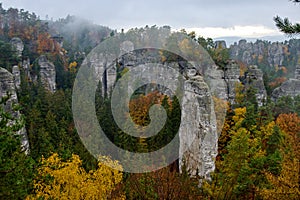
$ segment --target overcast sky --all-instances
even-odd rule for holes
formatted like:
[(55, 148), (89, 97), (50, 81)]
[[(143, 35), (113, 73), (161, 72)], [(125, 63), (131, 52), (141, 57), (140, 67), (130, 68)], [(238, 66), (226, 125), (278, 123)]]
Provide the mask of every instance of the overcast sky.
[(180, 29), (184, 28), (189, 31), (194, 30), (200, 35), (213, 38), (227, 36), (256, 37), (278, 35), (281, 33), (276, 29), (272, 18), (277, 15), (287, 17), (294, 22), (299, 22), (300, 18), (300, 4), (295, 4), (286, 0), (252, 0), (248, 1), (242, 0), (2, 0), (3, 7), (7, 9), (10, 7), (22, 8), (31, 12), (34, 12), (43, 19), (48, 15), (50, 20), (51, 16), (55, 19), (66, 17), (68, 14), (79, 16), (88, 19), (97, 24), (107, 26), (113, 29), (128, 29), (134, 27), (144, 27), (146, 24), (150, 26), (155, 24), (159, 26), (168, 25), (175, 29)]

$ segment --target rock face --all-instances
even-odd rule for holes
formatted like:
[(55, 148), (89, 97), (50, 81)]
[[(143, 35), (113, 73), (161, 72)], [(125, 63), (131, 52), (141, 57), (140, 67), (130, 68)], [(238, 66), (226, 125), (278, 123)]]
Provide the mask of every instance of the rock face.
[[(102, 85), (101, 91), (103, 96), (110, 93), (110, 89), (111, 90), (116, 79), (116, 69), (114, 65), (116, 63), (111, 62), (112, 58), (112, 55), (106, 54), (92, 54), (88, 59), (83, 62), (88, 62), (88, 66), (89, 65), (95, 69), (95, 75), (99, 81), (100, 79), (101, 81), (101, 87)], [(108, 72), (109, 70), (109, 74)]]
[(268, 47), (268, 63), (272, 66), (279, 66), (283, 64), (284, 58), (284, 45), (280, 43), (276, 42), (277, 43), (272, 43), (271, 46)]
[(17, 53), (17, 54), (20, 58), (22, 55), (22, 53), (24, 49), (24, 45), (21, 39), (17, 37), (13, 37), (15, 38), (12, 38), (10, 42), (12, 46), (16, 49)]
[[(55, 67), (53, 63), (47, 60), (46, 56), (43, 55), (38, 58), (38, 63), (40, 70), (40, 74), (41, 81), (47, 90), (48, 90), (52, 93), (56, 91), (56, 71)], [(23, 63), (20, 64), (24, 70), (24, 71), (26, 75), (31, 81), (36, 82), (38, 78), (38, 74), (32, 75), (31, 70), (29, 57), (27, 60), (23, 60)], [(10, 42), (12, 46), (16, 49), (17, 53), (18, 56), (21, 57), (24, 49), (24, 45), (21, 39), (17, 37), (13, 37)], [(14, 74), (15, 85), (17, 89), (19, 89), (21, 84), (20, 75), (20, 70), (18, 66), (13, 66), (12, 70), (13, 76)], [(62, 38), (58, 37), (52, 39), (58, 40), (62, 42)]]
[(14, 82), (17, 89), (20, 89), (21, 83), (20, 70), (18, 66), (16, 65), (17, 66), (13, 66), (12, 71), (13, 76), (14, 74)]
[(262, 59), (266, 59), (268, 63), (271, 67), (280, 66), (283, 64), (284, 58), (284, 49), (288, 49), (288, 46), (282, 43), (275, 42), (271, 44), (264, 41), (259, 40), (254, 43), (250, 42), (249, 44), (246, 40), (241, 40), (237, 43), (239, 44), (235, 43), (236, 44), (230, 46), (230, 55), (231, 59), (242, 61), (244, 63), (248, 65), (254, 65), (261, 61)]
[(272, 92), (272, 97), (271, 95), (272, 100), (276, 101), (279, 98), (285, 96), (289, 96), (294, 97), (300, 95), (300, 65), (297, 65), (296, 68), (295, 74), (295, 78), (292, 78), (286, 81), (279, 87), (273, 90), (275, 91)]
[(227, 83), (226, 82), (224, 78), (225, 75), (223, 70), (219, 69), (219, 67), (215, 65), (210, 68), (211, 69), (206, 70), (205, 77), (206, 82), (208, 82), (211, 87), (211, 92), (212, 90), (213, 95), (219, 98), (227, 101), (228, 99), (229, 94), (227, 93), (228, 89)]
[[(13, 105), (18, 103), (18, 100), (15, 88), (14, 77), (11, 73), (6, 70), (2, 68), (0, 68), (0, 98), (7, 96), (8, 94), (11, 95), (10, 98), (4, 107), (5, 110), (13, 115), (13, 117), (18, 118), (21, 116), (19, 112), (13, 110)], [(25, 152), (28, 153), (29, 151), (29, 142), (27, 136), (27, 134), (25, 128), (22, 128), (18, 133), (21, 137), (21, 144)]]
[(235, 102), (236, 92), (236, 88), (240, 83), (239, 76), (240, 78), (240, 70), (239, 65), (234, 61), (232, 60), (228, 62), (228, 63), (225, 67), (224, 74), (224, 78), (227, 85), (227, 88), (228, 100), (231, 104), (232, 106)]
[(179, 161), (180, 171), (182, 170), (181, 167), (185, 166), (188, 172), (193, 176), (199, 176), (209, 180), (210, 178), (210, 173), (214, 171), (215, 167), (214, 159), (217, 154), (217, 143), (218, 139), (216, 127), (216, 121), (212, 99), (208, 85), (204, 82), (202, 77), (196, 75), (185, 82), (184, 87), (185, 93), (182, 104), (182, 118), (179, 132), (180, 144), (179, 153), (180, 157)]
[(257, 66), (253, 65), (251, 66), (249, 66), (247, 71), (245, 74), (245, 81), (244, 79), (245, 88), (248, 89), (251, 87), (255, 89), (256, 91), (256, 98), (259, 106), (262, 106), (264, 102), (265, 102), (267, 98), (267, 93), (264, 84), (263, 77), (263, 73)]
[(234, 61), (232, 60), (228, 62), (228, 63), (223, 70), (221, 68), (220, 70), (218, 66), (213, 66), (207, 70), (206, 69), (205, 76), (205, 81), (209, 84), (212, 94), (217, 97), (221, 99), (230, 102), (232, 106), (235, 102), (236, 91), (235, 90), (238, 84), (240, 84), (240, 79), (239, 81), (240, 74), (240, 70), (239, 65)]
[(26, 76), (29, 80), (33, 82), (37, 81), (37, 76), (32, 76), (31, 74), (30, 59), (28, 58), (27, 60), (23, 60), (22, 65), (23, 70), (24, 68), (24, 72)]
[(38, 59), (38, 63), (40, 67), (40, 76), (41, 80), (45, 87), (47, 89), (52, 93), (56, 91), (56, 72), (55, 67), (53, 63), (48, 61), (46, 57), (47, 56), (40, 56)]

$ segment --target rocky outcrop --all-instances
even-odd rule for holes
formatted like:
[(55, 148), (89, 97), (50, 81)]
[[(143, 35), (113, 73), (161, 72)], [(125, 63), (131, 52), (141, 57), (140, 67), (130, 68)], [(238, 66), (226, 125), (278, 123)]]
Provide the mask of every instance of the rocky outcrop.
[(240, 68), (238, 64), (234, 61), (232, 60), (228, 62), (229, 63), (225, 66), (224, 73), (224, 79), (227, 85), (228, 102), (232, 105), (235, 103), (236, 91), (237, 86), (240, 84)]
[(244, 63), (248, 65), (255, 65), (260, 62), (264, 59), (267, 61), (270, 67), (280, 66), (283, 64), (284, 60), (284, 56), (285, 54), (284, 49), (288, 49), (288, 46), (282, 43), (277, 42), (271, 43), (264, 41), (259, 40), (254, 43), (250, 42), (250, 43), (243, 39), (233, 45), (230, 46), (230, 55), (231, 59), (242, 61)]
[[(0, 69), (0, 98), (5, 97), (9, 95), (10, 97), (9, 99), (4, 106), (4, 110), (12, 114), (14, 118), (18, 118), (22, 117), (19, 111), (14, 111), (13, 106), (13, 105), (18, 103), (18, 100), (15, 87), (14, 78), (13, 74), (12, 74), (5, 69), (1, 68)], [(24, 126), (18, 133), (21, 137), (21, 144), (25, 152), (28, 153), (29, 151), (29, 143), (26, 131)], [(15, 122), (10, 122), (13, 123)]]
[[(30, 81), (35, 82), (39, 79), (37, 78), (40, 77), (41, 81), (47, 90), (48, 90), (52, 93), (56, 91), (56, 70), (54, 64), (48, 60), (46, 56), (42, 55), (37, 60), (39, 67), (39, 76), (37, 72), (32, 72), (32, 70), (30, 66), (30, 62), (29, 57), (27, 60), (23, 60), (20, 64), (20, 65), (24, 70), (25, 74)], [(16, 51), (18, 56), (22, 57), (23, 52), (24, 48), (24, 44), (20, 38), (15, 37), (13, 38), (12, 38), (10, 42), (13, 47)], [(20, 75), (20, 70), (18, 66), (13, 66), (12, 71), (13, 74), (15, 78), (15, 84), (17, 89), (19, 89), (21, 84)], [(52, 39), (58, 42), (62, 42), (62, 38), (58, 37), (53, 37)]]
[(275, 91), (272, 92), (272, 97), (271, 95), (272, 100), (276, 101), (281, 97), (285, 96), (289, 96), (294, 97), (300, 95), (300, 65), (297, 65), (296, 67), (295, 74), (295, 78), (292, 78), (286, 81), (279, 87), (273, 90)]
[(224, 78), (225, 76), (224, 71), (220, 69), (219, 68), (217, 65), (215, 65), (205, 71), (205, 80), (210, 86), (212, 94), (217, 97), (223, 100), (227, 101), (228, 99), (229, 94), (228, 93), (228, 87), (226, 82)]
[(12, 38), (10, 42), (11, 44), (15, 49), (17, 53), (18, 57), (21, 57), (24, 49), (24, 45), (21, 39), (17, 37), (13, 37), (15, 38)]
[(214, 171), (215, 167), (214, 160), (217, 154), (217, 145), (218, 137), (216, 128), (216, 122), (213, 103), (212, 100), (208, 85), (204, 82), (202, 77), (196, 75), (189, 78), (184, 84), (184, 90), (185, 92), (182, 104), (182, 115), (179, 133), (180, 143), (179, 154), (180, 158), (179, 161), (180, 171), (182, 170), (181, 167), (185, 166), (188, 172), (193, 176), (199, 176), (209, 180), (210, 178), (210, 173)]
[(258, 103), (259, 106), (262, 106), (264, 102), (266, 102), (267, 97), (267, 93), (264, 84), (263, 77), (263, 73), (257, 66), (253, 65), (251, 66), (249, 66), (245, 75), (243, 83), (244, 81), (245, 88), (246, 90), (250, 88), (250, 87), (256, 90), (256, 99)]
[(47, 59), (46, 56), (41, 56), (38, 58), (38, 62), (40, 69), (40, 75), (41, 81), (46, 89), (53, 93), (54, 92), (56, 91), (56, 70), (54, 64)]
[(101, 91), (103, 96), (109, 94), (115, 82), (117, 74), (116, 70), (115, 63), (111, 61), (113, 57), (113, 55), (105, 54), (101, 54), (93, 53), (95, 54), (90, 54), (90, 58), (89, 56), (83, 63), (84, 66), (86, 64), (92, 67), (95, 71), (95, 75), (97, 79), (97, 80), (101, 80), (101, 87), (102, 85)]
[(205, 72), (205, 80), (208, 84), (210, 87), (212, 94), (217, 97), (221, 99), (230, 102), (232, 106), (235, 102), (236, 90), (237, 85), (241, 83), (239, 79), (240, 77), (240, 70), (239, 66), (234, 60), (230, 60), (223, 70), (219, 68), (219, 67), (215, 65), (211, 67), (207, 70)]
[(13, 66), (12, 71), (13, 76), (14, 74), (14, 82), (17, 89), (20, 89), (21, 83), (20, 70), (18, 66), (16, 65), (17, 66)]
[(284, 58), (284, 45), (280, 43), (276, 42), (277, 43), (273, 43), (269, 46), (268, 47), (268, 62), (270, 65), (271, 66), (281, 66), (283, 64)]

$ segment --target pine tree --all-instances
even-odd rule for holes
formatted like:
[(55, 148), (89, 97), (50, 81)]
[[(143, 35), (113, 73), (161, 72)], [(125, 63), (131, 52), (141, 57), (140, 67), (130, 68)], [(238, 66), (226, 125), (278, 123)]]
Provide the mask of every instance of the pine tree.
[[(298, 23), (292, 24), (288, 18), (285, 18), (283, 19), (278, 16), (277, 16), (273, 18), (276, 24), (280, 31), (289, 35), (295, 35), (300, 34), (300, 24)], [(296, 3), (300, 3), (300, 1), (298, 0), (292, 0), (292, 2)]]
[(34, 162), (22, 149), (21, 144), (20, 137), (17, 133), (24, 125), (22, 119), (16, 119), (9, 113), (4, 110), (3, 105), (9, 98), (4, 98), (0, 100), (0, 199), (24, 199), (30, 192), (32, 188), (32, 181), (34, 172), (33, 168)]

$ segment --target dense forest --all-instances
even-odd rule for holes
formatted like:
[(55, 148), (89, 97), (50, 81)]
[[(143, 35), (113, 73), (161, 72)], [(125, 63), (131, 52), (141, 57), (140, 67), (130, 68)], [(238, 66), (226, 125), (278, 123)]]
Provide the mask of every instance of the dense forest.
[[(299, 164), (300, 154), (299, 150), (300, 124), (300, 96), (280, 96), (276, 100), (272, 99), (272, 92), (290, 78), (294, 78), (295, 71), (300, 64), (300, 40), (294, 39), (279, 44), (283, 50), (280, 65), (270, 61), (270, 53), (265, 51), (271, 43), (267, 41), (258, 41), (250, 47), (261, 46), (261, 54), (250, 53), (251, 60), (246, 59), (250, 49), (242, 48), (236, 51), (238, 45), (228, 48), (218, 44), (210, 38), (205, 38), (181, 29), (182, 33), (201, 46), (207, 51), (220, 70), (226, 70), (226, 66), (234, 59), (240, 70), (241, 85), (236, 87), (234, 104), (229, 102), (224, 124), (220, 132), (218, 143), (218, 154), (215, 161), (216, 168), (209, 181), (197, 176), (190, 176), (189, 171), (184, 169), (179, 173), (178, 160), (166, 167), (153, 172), (137, 174), (122, 172), (122, 167), (117, 161), (103, 155), (97, 159), (86, 149), (77, 133), (72, 114), (72, 88), (78, 71), (86, 56), (101, 42), (117, 34), (123, 34), (109, 28), (93, 24), (85, 20), (71, 16), (56, 21), (42, 20), (35, 14), (22, 9), (10, 8), (6, 10), (0, 5), (0, 67), (12, 73), (15, 65), (20, 69), (20, 85), (17, 91), (18, 102), (10, 111), (6, 109), (11, 94), (1, 97), (0, 105), (0, 199), (298, 199), (300, 195), (299, 184)], [(131, 117), (135, 123), (146, 127), (150, 122), (148, 111), (151, 106), (159, 103), (165, 108), (167, 115), (166, 124), (157, 136), (148, 139), (127, 136), (115, 123), (111, 112), (110, 95), (99, 95), (103, 92), (98, 90), (95, 101), (98, 119), (108, 138), (118, 146), (129, 151), (138, 152), (150, 152), (162, 147), (173, 139), (180, 126), (181, 109), (177, 98), (172, 98), (157, 91), (147, 92), (137, 91), (129, 104)], [(261, 70), (267, 97), (260, 105), (257, 98), (258, 89), (246, 86), (248, 67), (255, 65)], [(39, 63), (42, 55), (55, 66), (56, 90), (50, 91), (42, 80), (40, 73), (42, 69)], [(29, 143), (29, 151), (25, 152), (21, 145), (21, 138), (18, 133), (23, 126), (26, 130)], [(157, 26), (131, 29), (126, 33), (129, 37), (149, 29), (160, 30)], [(23, 43), (24, 47), (21, 53), (11, 43), (18, 37)], [(118, 78), (126, 72), (126, 68), (118, 71)], [(163, 51), (160, 59), (170, 59)], [(114, 169), (108, 167), (105, 163), (116, 166)], [(15, 117), (14, 112), (20, 113), (20, 117)], [(30, 70), (25, 69), (26, 63)], [(233, 52), (237, 52), (233, 58)]]

